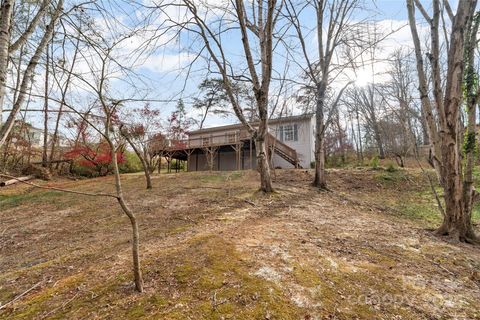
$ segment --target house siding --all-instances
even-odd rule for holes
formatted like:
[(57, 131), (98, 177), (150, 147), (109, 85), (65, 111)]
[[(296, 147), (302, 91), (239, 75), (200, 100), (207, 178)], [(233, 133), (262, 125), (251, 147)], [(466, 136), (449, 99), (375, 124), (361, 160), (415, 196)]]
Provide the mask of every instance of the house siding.
[[(313, 139), (312, 132), (312, 123), (311, 119), (303, 119), (301, 120), (291, 121), (275, 124), (269, 126), (270, 132), (279, 140), (290, 147), (296, 150), (299, 159), (300, 165), (304, 168), (309, 168), (310, 164), (312, 160), (312, 146), (311, 144)], [(297, 133), (298, 137), (297, 141), (282, 141), (281, 136), (281, 131), (279, 127), (289, 125), (294, 125), (297, 124)], [(273, 163), (274, 167), (289, 168), (293, 168), (294, 166), (276, 154), (274, 154), (273, 159)]]

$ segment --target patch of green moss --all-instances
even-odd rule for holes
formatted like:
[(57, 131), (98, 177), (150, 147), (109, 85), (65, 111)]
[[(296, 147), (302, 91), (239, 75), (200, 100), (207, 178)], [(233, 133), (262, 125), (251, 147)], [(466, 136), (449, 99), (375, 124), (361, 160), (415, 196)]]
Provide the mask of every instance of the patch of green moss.
[(293, 275), (297, 283), (302, 286), (308, 288), (315, 287), (321, 284), (323, 279), (319, 276), (319, 272), (308, 265), (297, 263), (293, 263)]
[(200, 176), (200, 182), (204, 183), (207, 182), (215, 183), (216, 182), (222, 182), (230, 180), (236, 180), (244, 176), (244, 174), (242, 171), (224, 172), (218, 171), (214, 171), (216, 172), (202, 173)]
[(439, 212), (434, 203), (423, 203), (420, 201), (417, 202), (413, 201), (405, 201), (398, 204), (397, 209), (399, 209), (402, 215), (408, 218), (416, 220), (420, 220), (426, 222), (430, 226), (438, 225), (441, 221), (442, 218)]
[(386, 268), (388, 268), (396, 266), (398, 262), (395, 258), (390, 255), (384, 250), (379, 250), (379, 251), (367, 248), (360, 249), (363, 254), (369, 257), (369, 259), (374, 261), (376, 265)]
[[(151, 260), (144, 261), (144, 274), (147, 290), (142, 294), (136, 294), (130, 286), (126, 287), (131, 280), (131, 273), (123, 272), (108, 280), (88, 290), (96, 295), (82, 294), (70, 302), (67, 307), (56, 310), (51, 316), (55, 318), (87, 318), (95, 315), (115, 319), (145, 319), (149, 318), (168, 319), (264, 319), (268, 316), (272, 319), (298, 319), (304, 316), (303, 312), (295, 305), (290, 300), (279, 287), (268, 281), (253, 275), (248, 263), (232, 244), (216, 236), (193, 238), (186, 244), (166, 251), (162, 255)], [(44, 295), (44, 300), (32, 299), (32, 309), (22, 313), (22, 318), (44, 312), (46, 304), (52, 299), (56, 291), (50, 291)], [(152, 279), (162, 279), (155, 282), (156, 286), (152, 288)]]
[(394, 184), (405, 182), (408, 178), (406, 174), (403, 170), (383, 170), (380, 172), (375, 174), (374, 177), (376, 180), (383, 183)]
[[(395, 260), (389, 256), (381, 256), (377, 252), (368, 252), (368, 254), (375, 258), (375, 263), (366, 263), (363, 267), (358, 264), (356, 268), (352, 268), (347, 262), (336, 260), (334, 267), (330, 261), (320, 259), (314, 263), (316, 267), (307, 262), (297, 263), (292, 264), (293, 269), (292, 273), (297, 284), (305, 288), (304, 294), (308, 295), (313, 304), (319, 304), (323, 314), (336, 314), (339, 319), (377, 319), (380, 309), (385, 318), (395, 317), (401, 315), (403, 319), (417, 319), (416, 311), (411, 309), (407, 304), (403, 304), (402, 300), (409, 296), (400, 279), (391, 276), (388, 272), (390, 266), (395, 264)], [(319, 263), (322, 267), (321, 271), (317, 269)]]
[(57, 191), (42, 191), (38, 192), (34, 192), (22, 194), (10, 195), (0, 195), (0, 207), (3, 209), (8, 209), (22, 205), (29, 204), (34, 204), (51, 203), (58, 198), (61, 197), (62, 193)]
[(83, 274), (77, 274), (65, 278), (57, 282), (55, 286), (51, 286), (44, 288), (38, 292), (35, 293), (28, 296), (28, 299), (21, 301), (16, 305), (17, 309), (16, 313), (8, 316), (10, 320), (11, 319), (31, 319), (35, 317), (42, 312), (50, 311), (52, 307), (49, 303), (49, 300), (53, 297), (59, 292), (64, 291), (70, 288), (74, 288), (76, 286), (81, 282), (83, 278)]
[(189, 263), (185, 263), (185, 264), (180, 265), (175, 268), (174, 275), (175, 279), (181, 284), (187, 284), (187, 282), (192, 274), (197, 271), (195, 267)]
[(227, 318), (250, 319), (265, 318), (268, 314), (274, 319), (297, 319), (301, 313), (289, 300), (278, 287), (267, 281), (250, 274), (250, 270), (241, 256), (235, 249), (233, 245), (216, 236), (196, 238), (189, 242), (188, 247), (181, 253), (173, 254), (171, 258), (176, 260), (176, 266), (173, 273), (176, 283), (176, 291), (180, 293), (179, 297), (170, 303), (184, 307), (179, 307), (183, 312), (179, 314), (177, 308), (160, 314), (165, 318), (172, 319), (185, 319), (187, 315), (194, 318), (203, 319), (216, 319)]
[(145, 307), (140, 303), (136, 303), (127, 311), (126, 315), (128, 318), (129, 319), (136, 319), (144, 317), (146, 314)]

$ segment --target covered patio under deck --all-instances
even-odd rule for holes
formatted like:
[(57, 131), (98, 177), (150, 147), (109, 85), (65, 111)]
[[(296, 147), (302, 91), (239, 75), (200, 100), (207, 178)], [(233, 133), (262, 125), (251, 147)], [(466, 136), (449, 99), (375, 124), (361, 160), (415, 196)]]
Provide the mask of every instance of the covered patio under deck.
[[(209, 170), (228, 171), (254, 169), (256, 168), (256, 159), (255, 144), (251, 136), (248, 131), (244, 129), (234, 131), (221, 134), (204, 136), (182, 140), (170, 140), (160, 149), (156, 151), (158, 155), (166, 158), (169, 163), (174, 159), (187, 162), (188, 171), (204, 171)], [(298, 160), (296, 151), (278, 140), (268, 133), (267, 140), (269, 146), (270, 152), (274, 152), (291, 163), (298, 168)]]

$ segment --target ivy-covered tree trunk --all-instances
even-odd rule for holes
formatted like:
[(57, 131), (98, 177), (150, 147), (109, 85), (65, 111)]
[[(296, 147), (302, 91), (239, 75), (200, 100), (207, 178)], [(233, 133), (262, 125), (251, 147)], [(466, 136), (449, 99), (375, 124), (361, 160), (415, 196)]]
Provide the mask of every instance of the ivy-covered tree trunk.
[[(456, 172), (461, 173), (464, 165), (463, 180), (462, 182), (460, 174), (447, 176), (445, 187), (453, 190), (445, 193), (446, 211), (443, 223), (438, 232), (443, 235), (449, 235), (462, 241), (472, 242), (477, 239), (473, 229), (471, 218), (475, 193), (473, 181), (473, 170), (475, 162), (475, 156), (477, 148), (476, 111), (479, 93), (478, 76), (475, 71), (474, 61), (477, 38), (477, 34), (480, 23), (480, 14), (477, 13), (474, 19), (468, 24), (465, 39), (464, 61), (466, 66), (462, 81), (463, 93), (466, 106), (467, 116), (467, 124), (464, 134), (464, 141), (463, 148), (457, 148), (458, 158), (460, 159), (456, 165)], [(443, 158), (452, 161), (446, 153)], [(462, 155), (464, 151), (464, 164), (461, 163)], [(446, 170), (455, 168), (450, 165), (445, 168)]]
[[(476, 141), (475, 118), (475, 110), (479, 93), (477, 82), (473, 73), (473, 52), (476, 45), (476, 36), (479, 22), (473, 16), (477, 1), (459, 1), (451, 30), (447, 66), (446, 79), (442, 79), (443, 75), (440, 70), (439, 19), (441, 9), (439, 0), (434, 0), (432, 4), (433, 16), (429, 16), (419, 2), (407, 0), (409, 20), (415, 47), (419, 85), (423, 108), (429, 129), (429, 139), (432, 144), (434, 163), (442, 187), (444, 191), (445, 206), (443, 223), (436, 232), (441, 235), (445, 235), (456, 241), (472, 242), (476, 240), (471, 221), (472, 205), (474, 196), (473, 179), (473, 164)], [(431, 41), (430, 55), (433, 89), (434, 105), (437, 116), (433, 118), (430, 98), (426, 89), (428, 87), (424, 67), (420, 40), (416, 26), (414, 6), (419, 6), (421, 12), (430, 25)], [(462, 143), (463, 124), (460, 120), (460, 112), (466, 103), (468, 114), (467, 127), (464, 133), (465, 143)]]

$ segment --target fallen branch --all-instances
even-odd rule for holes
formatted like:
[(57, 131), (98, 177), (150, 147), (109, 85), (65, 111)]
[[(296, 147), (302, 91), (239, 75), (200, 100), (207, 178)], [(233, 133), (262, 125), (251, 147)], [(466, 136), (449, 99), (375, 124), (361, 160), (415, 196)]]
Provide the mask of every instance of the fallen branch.
[[(50, 164), (65, 163), (70, 163), (74, 161), (71, 159), (62, 159), (60, 160), (50, 160), (46, 162), (46, 164)], [(37, 161), (35, 162), (31, 162), (31, 164), (38, 165), (43, 164), (43, 162), (41, 161)]]
[(46, 319), (50, 314), (52, 314), (58, 310), (61, 309), (63, 310), (65, 306), (74, 300), (79, 295), (78, 291), (72, 298), (68, 300), (58, 307), (54, 309), (53, 309), (43, 316), (42, 319)]
[(42, 283), (43, 283), (43, 280), (42, 280), (30, 288), (14, 298), (14, 299), (10, 301), (5, 304), (0, 306), (0, 310), (13, 303), (21, 298), (31, 291), (37, 287)]
[(217, 301), (217, 293), (215, 290), (214, 293), (212, 296), (212, 306), (213, 310), (216, 310), (217, 307), (221, 305), (226, 303), (228, 301), (225, 298), (219, 301)]
[(226, 188), (220, 187), (204, 186), (200, 186), (196, 187), (183, 187), (183, 189), (191, 190), (200, 189), (210, 189), (223, 190)]
[(0, 187), (3, 187), (15, 184), (16, 183), (23, 181), (31, 180), (35, 178), (33, 175), (29, 175), (31, 176), (26, 176), (13, 179), (11, 179), (6, 181), (0, 182)]
[(254, 207), (256, 207), (257, 206), (255, 202), (254, 204), (254, 202), (247, 199), (246, 199), (243, 201), (253, 206)]
[(77, 191), (53, 187), (45, 186), (43, 186), (26, 181), (23, 181), (16, 177), (0, 173), (0, 177), (3, 177), (11, 179), (17, 180), (22, 183), (38, 188), (42, 189), (58, 191), (68, 193), (90, 196), (98, 196), (111, 197), (117, 199), (118, 199), (118, 196), (112, 194), (104, 193), (93, 193)]

